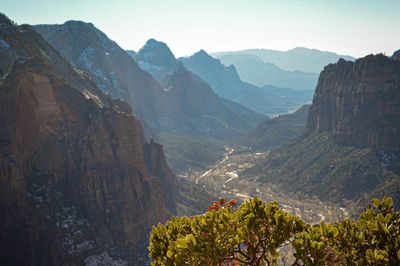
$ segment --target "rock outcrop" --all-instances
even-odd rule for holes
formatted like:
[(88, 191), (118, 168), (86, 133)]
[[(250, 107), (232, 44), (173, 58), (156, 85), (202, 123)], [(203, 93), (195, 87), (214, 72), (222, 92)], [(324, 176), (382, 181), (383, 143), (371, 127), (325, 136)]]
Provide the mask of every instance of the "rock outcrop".
[(176, 180), (173, 174), (166, 164), (161, 146), (153, 142), (146, 142), (139, 122), (131, 115), (129, 106), (120, 101), (114, 101), (102, 93), (86, 75), (78, 72), (66, 61), (29, 26), (15, 26), (6, 16), (0, 15), (0, 67), (2, 74), (0, 82), (0, 217), (2, 221), (0, 227), (0, 265), (97, 265), (95, 261), (103, 261), (110, 265), (116, 263), (143, 264), (140, 260), (147, 256), (138, 249), (146, 240), (150, 227), (175, 213)]
[(325, 67), (320, 76), (318, 84), (308, 118), (308, 129), (317, 132), (327, 131), (332, 133), (338, 143), (355, 146), (368, 147), (390, 151), (400, 151), (400, 111), (399, 107), (400, 99), (400, 62), (380, 54), (367, 56), (354, 62), (340, 60), (335, 64), (331, 64)]

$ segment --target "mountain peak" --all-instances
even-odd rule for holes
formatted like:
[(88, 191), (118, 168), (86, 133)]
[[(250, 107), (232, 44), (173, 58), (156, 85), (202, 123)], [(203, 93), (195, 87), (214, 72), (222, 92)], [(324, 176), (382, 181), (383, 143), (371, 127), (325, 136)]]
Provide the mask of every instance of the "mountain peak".
[(0, 12), (0, 27), (9, 26), (14, 25), (14, 23), (4, 14)]
[(86, 27), (95, 28), (95, 26), (91, 23), (78, 20), (70, 20), (66, 21), (63, 25), (69, 27)]
[(206, 56), (210, 57), (210, 55), (204, 50), (202, 49), (200, 50), (193, 55), (196, 55)]
[(146, 43), (138, 52), (136, 58), (138, 62), (143, 61), (155, 66), (168, 68), (169, 69), (174, 67), (176, 63), (176, 59), (174, 55), (169, 48), (166, 43), (153, 39), (149, 39)]
[(156, 47), (165, 47), (169, 49), (166, 43), (165, 43), (161, 41), (159, 41), (153, 38), (151, 38), (146, 42), (145, 46)]
[(205, 51), (205, 50), (202, 49), (200, 50), (191, 56), (187, 58), (195, 58), (197, 60), (201, 60), (209, 62), (218, 65), (222, 65), (221, 61), (218, 59), (212, 56)]

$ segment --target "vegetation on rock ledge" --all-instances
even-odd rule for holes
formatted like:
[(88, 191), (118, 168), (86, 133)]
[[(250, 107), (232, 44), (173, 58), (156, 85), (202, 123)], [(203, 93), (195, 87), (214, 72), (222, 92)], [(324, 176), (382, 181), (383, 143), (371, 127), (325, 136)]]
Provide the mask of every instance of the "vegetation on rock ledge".
[(347, 219), (336, 223), (328, 224), (322, 222), (316, 225), (307, 224), (299, 218), (280, 209), (277, 202), (265, 203), (257, 197), (237, 207), (235, 200), (214, 202), (205, 214), (189, 217), (175, 217), (165, 223), (154, 227), (151, 233), (149, 249), (152, 260), (152, 265), (278, 265), (279, 251), (283, 246), (291, 246), (293, 251), (293, 260), (289, 265), (400, 265), (400, 212), (394, 212), (392, 198), (372, 199), (372, 205), (362, 212), (358, 220), (354, 221)]

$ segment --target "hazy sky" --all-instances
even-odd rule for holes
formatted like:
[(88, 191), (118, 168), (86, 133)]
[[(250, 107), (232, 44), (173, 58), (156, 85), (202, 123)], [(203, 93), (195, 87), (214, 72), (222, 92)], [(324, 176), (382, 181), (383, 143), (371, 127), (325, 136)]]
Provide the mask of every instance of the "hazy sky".
[(150, 37), (166, 42), (177, 56), (189, 55), (201, 49), (211, 52), (252, 48), (267, 48), (281, 50), (286, 50), (299, 46), (332, 51), (342, 54), (361, 56), (371, 53), (385, 52), (391, 55), (395, 50), (400, 49), (400, 0), (323, 0), (317, 1), (303, 0), (186, 0), (71, 0), (0, 0), (0, 10), (19, 24), (62, 23), (71, 19), (91, 22), (125, 49), (138, 50)]

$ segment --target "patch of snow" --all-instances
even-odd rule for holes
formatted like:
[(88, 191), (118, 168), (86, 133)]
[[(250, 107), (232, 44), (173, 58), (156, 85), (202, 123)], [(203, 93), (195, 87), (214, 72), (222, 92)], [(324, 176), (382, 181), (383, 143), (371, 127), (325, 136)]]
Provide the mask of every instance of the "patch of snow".
[(0, 48), (3, 49), (8, 49), (10, 46), (6, 41), (0, 38)]
[(68, 253), (71, 254), (82, 253), (86, 251), (91, 250), (93, 247), (94, 249), (94, 243), (93, 241), (85, 240), (83, 242), (75, 244), (74, 245), (73, 241), (70, 249), (68, 249)]
[(91, 99), (101, 108), (105, 107), (104, 106), (104, 105), (100, 98), (96, 95), (87, 90), (86, 90), (84, 91), (83, 92), (83, 93), (86, 99), (90, 100)]
[(94, 52), (94, 48), (90, 47), (86, 47), (88, 48), (85, 48), (79, 57), (77, 61), (77, 64), (82, 64), (88, 70), (92, 70), (92, 62), (91, 57), (93, 56)]
[(102, 70), (97, 68), (93, 71), (94, 73), (97, 77), (104, 78), (105, 75), (104, 74)]
[(381, 158), (381, 167), (383, 170), (387, 170), (387, 169), (390, 165), (392, 160), (395, 160), (397, 158), (395, 154), (386, 152), (384, 151), (380, 151), (379, 154)]
[(104, 252), (98, 255), (89, 256), (84, 260), (85, 266), (127, 266), (128, 264), (128, 262), (121, 259), (114, 259), (107, 253), (109, 252)]

